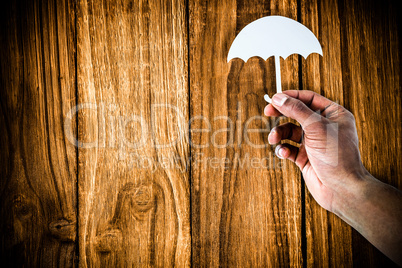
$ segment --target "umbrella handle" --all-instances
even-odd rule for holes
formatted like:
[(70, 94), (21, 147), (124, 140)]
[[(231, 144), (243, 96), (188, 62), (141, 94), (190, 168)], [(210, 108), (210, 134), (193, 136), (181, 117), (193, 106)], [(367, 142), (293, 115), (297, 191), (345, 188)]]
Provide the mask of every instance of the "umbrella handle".
[(265, 101), (269, 102), (267, 103), (272, 103), (272, 100), (267, 93), (266, 95), (265, 93), (264, 97)]
[[(280, 64), (280, 56), (276, 56), (275, 54), (274, 59), (275, 57), (275, 63), (276, 79), (276, 83), (277, 93), (281, 93), (282, 92), (281, 85), (281, 81)], [(268, 103), (272, 103), (272, 99), (267, 95), (269, 94), (265, 94), (264, 97), (264, 98)]]

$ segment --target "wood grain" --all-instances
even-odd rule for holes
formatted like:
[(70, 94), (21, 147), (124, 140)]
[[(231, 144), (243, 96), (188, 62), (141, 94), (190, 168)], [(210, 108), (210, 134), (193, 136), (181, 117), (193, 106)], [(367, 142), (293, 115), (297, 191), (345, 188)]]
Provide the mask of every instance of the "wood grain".
[[(402, 156), (401, 144), (402, 130), (402, 102), (400, 58), (400, 31), (397, 27), (397, 21), (400, 16), (397, 3), (390, 1), (353, 1), (346, 3), (346, 1), (340, 3), (342, 23), (341, 28), (343, 33), (342, 44), (342, 58), (347, 59), (342, 62), (342, 68), (345, 85), (349, 90), (345, 93), (345, 106), (355, 114), (360, 143), (360, 148), (363, 162), (367, 169), (377, 178), (402, 190), (402, 164), (400, 160)], [(357, 266), (396, 266), (361, 236), (353, 230), (353, 263)]]
[[(274, 157), (272, 147), (266, 144), (267, 132), (251, 133), (251, 129), (268, 129), (278, 122), (262, 117), (265, 103), (262, 96), (268, 92), (272, 95), (275, 91), (275, 71), (273, 57), (266, 61), (256, 57), (251, 59), (246, 63), (237, 58), (227, 64), (226, 58), (231, 43), (242, 28), (254, 20), (263, 16), (278, 14), (296, 19), (297, 11), (296, 1), (207, 1), (190, 1), (190, 71), (191, 119), (192, 165), (192, 229), (193, 253), (192, 264), (197, 267), (235, 266), (240, 267), (265, 266), (302, 266), (301, 247), (301, 231), (300, 172), (292, 165)], [(298, 65), (297, 56), (293, 56), (281, 61), (282, 78), (284, 90), (298, 87)], [(265, 168), (258, 164), (252, 165), (252, 159), (256, 159), (254, 163), (265, 158)]]
[(167, 267), (210, 266), (263, 267), (396, 266), (341, 219), (319, 207), (305, 188), (299, 171), (291, 162), (279, 160), (267, 142), (268, 130), (287, 120), (263, 117), (264, 93), (275, 94), (274, 59), (251, 58), (246, 63), (239, 59), (226, 60), (230, 45), (242, 28), (254, 20), (267, 15), (281, 15), (295, 19), (306, 25), (318, 38), (323, 48), (323, 57), (314, 54), (305, 59), (295, 54), (281, 61), (282, 89), (304, 89), (313, 90), (343, 105), (354, 113), (359, 134), (361, 155), (366, 168), (380, 180), (402, 189), (402, 97), (400, 73), (401, 29), (396, 1), (330, 0), (299, 1), (295, 0), (245, 1), (122, 0), (117, 1), (80, 0), (18, 1), (0, 4), (1, 61), (0, 66), (0, 258), (5, 267)]
[(77, 3), (77, 64), (78, 102), (86, 107), (78, 111), (78, 133), (80, 144), (78, 159), (79, 167), (79, 254), (81, 267), (94, 266), (130, 266), (185, 267), (190, 265), (190, 251), (189, 172), (186, 165), (189, 153), (188, 140), (188, 124), (187, 35), (184, 1), (129, 1), (107, 2), (82, 0)]
[[(303, 89), (312, 90), (344, 106), (344, 91), (349, 90), (343, 86), (342, 67), (342, 60), (341, 33), (338, 9), (338, 4), (334, 1), (310, 1), (301, 3), (301, 22), (313, 31), (321, 43), (323, 50), (323, 58), (315, 54), (309, 56), (306, 60), (302, 59)], [(352, 259), (352, 237), (351, 228), (344, 222), (333, 214), (325, 210), (318, 205), (308, 191), (306, 186), (306, 243), (306, 263), (308, 267), (323, 267), (344, 265), (349, 266), (353, 264)]]
[[(75, 42), (75, 16), (73, 3), (68, 1), (15, 1), (4, 5), (2, 9), (1, 46), (1, 128), (1, 184), (0, 188), (1, 212), (1, 263), (7, 267), (23, 266), (36, 267), (73, 266), (76, 246), (76, 220), (77, 216), (76, 205), (76, 148), (67, 141), (62, 117), (75, 105)], [(71, 133), (77, 130), (72, 124)]]
[[(339, 103), (352, 111), (355, 116), (360, 142), (361, 155), (366, 168), (376, 177), (401, 189), (401, 164), (398, 160), (401, 156), (401, 96), (398, 41), (397, 14), (391, 1), (380, 2), (376, 1), (302, 1), (301, 10), (301, 22), (311, 29), (318, 38), (323, 48), (324, 58), (311, 56), (303, 62), (303, 89), (313, 90)], [(306, 194), (307, 266), (312, 267), (344, 266), (371, 267), (396, 265), (371, 245), (360, 235), (337, 217), (319, 207), (310, 194)]]

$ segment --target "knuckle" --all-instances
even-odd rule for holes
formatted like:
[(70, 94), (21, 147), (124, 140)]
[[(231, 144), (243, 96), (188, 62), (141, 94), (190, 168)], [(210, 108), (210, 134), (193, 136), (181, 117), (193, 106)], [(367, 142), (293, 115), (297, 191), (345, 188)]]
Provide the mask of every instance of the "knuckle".
[(321, 95), (314, 91), (309, 91), (312, 92), (312, 96), (315, 97), (321, 97)]
[(352, 122), (356, 122), (356, 119), (353, 113), (349, 111), (348, 112), (349, 116)]
[(355, 117), (352, 112), (351, 112), (345, 108), (343, 108), (343, 112), (342, 115), (345, 122), (346, 120), (346, 122), (354, 124), (356, 121)]

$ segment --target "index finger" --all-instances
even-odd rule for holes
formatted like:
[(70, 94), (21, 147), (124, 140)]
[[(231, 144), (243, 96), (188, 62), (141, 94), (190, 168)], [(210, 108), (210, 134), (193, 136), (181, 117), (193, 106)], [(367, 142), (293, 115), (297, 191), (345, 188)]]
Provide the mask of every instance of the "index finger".
[[(322, 111), (324, 110), (333, 103), (332, 101), (319, 94), (312, 91), (306, 90), (289, 90), (282, 92), (285, 94), (291, 97), (298, 99), (308, 106), (311, 110), (315, 111), (320, 110), (318, 111)], [(281, 116), (282, 114), (277, 110), (276, 110), (272, 104), (268, 104), (265, 108), (263, 113), (267, 116)]]
[(291, 97), (296, 98), (303, 102), (307, 106), (314, 111), (321, 110), (319, 111), (323, 110), (332, 104), (334, 102), (317, 93), (312, 91), (306, 90), (288, 90), (282, 93), (286, 94)]

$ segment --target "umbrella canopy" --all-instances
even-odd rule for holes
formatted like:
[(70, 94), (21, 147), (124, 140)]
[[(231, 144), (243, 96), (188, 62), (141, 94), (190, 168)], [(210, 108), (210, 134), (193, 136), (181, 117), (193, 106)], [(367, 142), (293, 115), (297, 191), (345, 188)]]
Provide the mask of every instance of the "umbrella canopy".
[[(294, 20), (280, 16), (269, 16), (258, 19), (244, 27), (236, 37), (231, 46), (229, 51), (227, 61), (229, 61), (234, 58), (239, 58), (246, 62), (250, 58), (256, 56), (260, 57), (266, 60), (271, 56), (275, 56), (276, 81), (277, 87), (277, 92), (281, 92), (280, 65), (279, 57), (286, 59), (289, 55), (297, 53), (306, 58), (312, 53), (317, 53), (322, 55), (322, 49), (320, 43), (312, 32), (302, 24)], [(269, 102), (272, 102), (268, 95), (265, 95), (265, 99)]]

